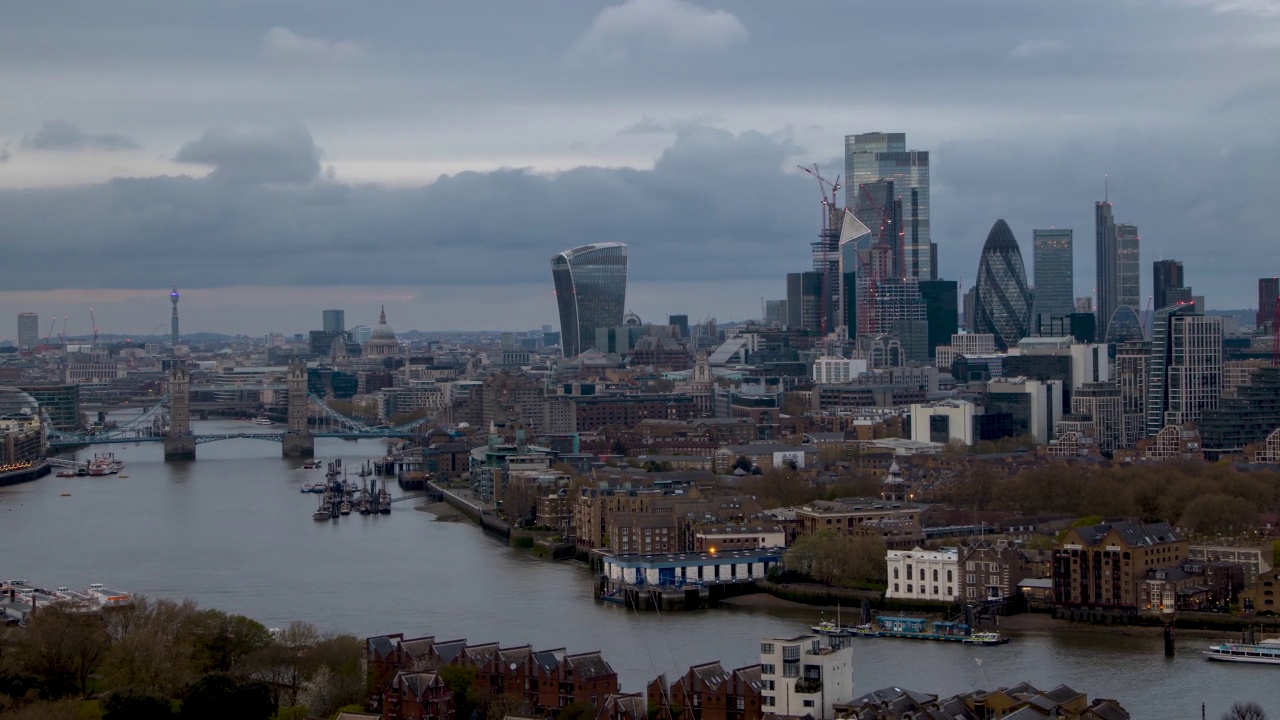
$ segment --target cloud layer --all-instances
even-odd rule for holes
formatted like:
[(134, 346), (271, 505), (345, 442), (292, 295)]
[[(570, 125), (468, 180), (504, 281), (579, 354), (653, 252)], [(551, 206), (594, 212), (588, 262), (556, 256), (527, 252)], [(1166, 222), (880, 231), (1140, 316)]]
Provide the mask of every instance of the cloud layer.
[(111, 133), (87, 133), (71, 123), (60, 120), (46, 120), (39, 130), (22, 138), (20, 145), (22, 149), (36, 151), (71, 151), (94, 150), (117, 151), (138, 149), (139, 145), (131, 136)]
[(269, 127), (250, 127), (240, 126), (215, 128), (207, 131), (198, 139), (183, 145), (174, 157), (175, 162), (206, 165), (214, 167), (209, 177), (216, 180), (244, 183), (306, 183), (316, 178), (320, 170), (320, 152), (307, 129), (301, 126)]
[(719, 51), (746, 42), (749, 32), (736, 16), (726, 10), (710, 10), (683, 0), (626, 0), (622, 4), (606, 8), (600, 12), (575, 46), (579, 55), (618, 58), (637, 51), (671, 51), (688, 52)]

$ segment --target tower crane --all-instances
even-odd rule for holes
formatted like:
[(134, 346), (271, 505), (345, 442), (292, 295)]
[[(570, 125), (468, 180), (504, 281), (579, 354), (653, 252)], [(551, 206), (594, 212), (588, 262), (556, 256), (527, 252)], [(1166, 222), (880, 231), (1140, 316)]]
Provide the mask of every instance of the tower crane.
[(90, 308), (91, 324), (92, 328), (91, 351), (96, 350), (98, 343), (98, 327), (96, 324), (96, 320), (94, 317), (94, 312), (93, 308)]
[[(819, 330), (823, 337), (834, 329), (828, 326), (828, 319), (833, 318), (834, 296), (838, 288), (838, 246), (840, 229), (843, 221), (843, 213), (838, 201), (838, 191), (841, 187), (839, 177), (832, 183), (821, 175), (819, 167), (815, 162), (811, 167), (799, 166), (797, 167), (817, 180), (820, 190), (822, 210), (822, 224), (818, 242), (812, 245), (814, 256), (814, 271), (821, 273), (821, 293)], [(826, 195), (829, 187), (830, 198)]]
[(1145, 310), (1140, 318), (1142, 333), (1145, 339), (1147, 336), (1147, 331), (1148, 319), (1152, 317), (1153, 307), (1153, 295), (1149, 295)]
[(60, 341), (64, 352), (66, 348), (66, 335), (67, 325), (69, 318), (68, 316), (64, 316), (63, 320), (64, 320), (61, 332), (60, 333)]
[(45, 345), (48, 345), (52, 335), (56, 321), (56, 315), (52, 320), (49, 330), (46, 335), (45, 340)]
[[(838, 208), (837, 193), (841, 187), (839, 175), (833, 183), (829, 181), (821, 175), (819, 167), (816, 163), (811, 166), (797, 166), (798, 168), (816, 179), (820, 187), (820, 194), (824, 208)], [(828, 188), (831, 195), (830, 200), (827, 199)], [(824, 222), (826, 220), (824, 212)]]

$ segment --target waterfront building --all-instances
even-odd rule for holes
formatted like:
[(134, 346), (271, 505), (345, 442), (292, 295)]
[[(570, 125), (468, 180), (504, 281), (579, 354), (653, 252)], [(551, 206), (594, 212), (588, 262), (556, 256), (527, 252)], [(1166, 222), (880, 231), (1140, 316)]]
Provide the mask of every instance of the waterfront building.
[(39, 344), (39, 320), (37, 313), (24, 312), (17, 315), (17, 347), (21, 350), (31, 351)]
[(1194, 305), (1182, 304), (1159, 309), (1154, 315), (1146, 410), (1146, 435), (1154, 435), (1166, 426), (1199, 422), (1206, 410), (1217, 407), (1221, 395), (1223, 364), (1222, 319), (1218, 317), (1209, 317), (1194, 311)]
[(673, 587), (687, 585), (706, 585), (744, 583), (767, 578), (771, 568), (780, 565), (783, 548), (768, 548), (759, 550), (735, 550), (642, 555), (604, 555), (601, 559), (601, 572), (613, 587), (642, 586)]
[(381, 720), (454, 720), (453, 692), (448, 689), (438, 673), (433, 670), (404, 670), (396, 673), (387, 688), (381, 695)]
[(1024, 267), (1016, 239), (1008, 225), (1002, 218), (993, 225), (984, 244), (978, 268), (975, 308), (976, 318), (972, 329), (977, 332), (993, 334), (997, 349), (1004, 350), (1030, 334), (1030, 299)]
[(1259, 329), (1267, 328), (1273, 322), (1280, 293), (1280, 278), (1274, 277), (1258, 279), (1258, 309), (1254, 326)]
[(1190, 301), (1190, 289), (1184, 287), (1184, 270), (1182, 262), (1177, 260), (1160, 260), (1153, 263), (1153, 309), (1157, 310), (1181, 302)]
[(1008, 540), (981, 540), (965, 539), (957, 549), (957, 574), (958, 586), (957, 597), (961, 602), (972, 604), (988, 601), (1004, 601), (1018, 595), (1018, 585), (1024, 577), (1019, 548)]
[(921, 600), (951, 603), (957, 599), (958, 549), (953, 547), (946, 547), (932, 551), (923, 549), (918, 546), (909, 551), (888, 550), (886, 556), (888, 584), (885, 594), (886, 599)]
[(1130, 612), (1139, 609), (1148, 569), (1177, 566), (1188, 557), (1188, 542), (1180, 539), (1168, 523), (1139, 524), (1130, 520), (1068, 529), (1053, 553), (1053, 601), (1056, 606), (1074, 606)]
[(1050, 317), (1067, 315), (1074, 312), (1073, 232), (1070, 228), (1033, 229), (1034, 316), (1036, 329), (1039, 333)]
[[(904, 133), (873, 132), (845, 136), (845, 206), (851, 208), (859, 207), (865, 195), (876, 195), (868, 186), (886, 180), (892, 183), (891, 197), (900, 204), (900, 222), (895, 232), (900, 239), (896, 254), (902, 265), (893, 276), (922, 280), (937, 280), (936, 247), (931, 240), (929, 152), (907, 149)], [(858, 218), (875, 232), (878, 224)], [(885, 201), (871, 203), (884, 208)]]
[(801, 635), (788, 638), (764, 638), (760, 645), (761, 678), (764, 684), (762, 695), (762, 707), (766, 713), (784, 717), (798, 717), (809, 716), (816, 719), (832, 719), (836, 717), (834, 704), (848, 702), (853, 696), (853, 645), (837, 648), (827, 645), (816, 635)]
[(556, 254), (551, 260), (552, 272), (561, 326), (562, 353), (564, 357), (575, 357), (593, 345), (597, 329), (622, 326), (624, 322), (627, 274), (628, 248), (624, 243), (608, 242), (579, 246)]
[(1025, 682), (1010, 687), (967, 692), (941, 700), (936, 695), (895, 687), (888, 687), (867, 693), (837, 707), (838, 717), (881, 720), (914, 720), (928, 718), (946, 718), (950, 720), (974, 720), (990, 718), (1008, 718), (1012, 720), (1041, 720), (1045, 718), (1060, 720), (1129, 720), (1130, 714), (1115, 700), (1098, 698), (1091, 702), (1086, 695), (1063, 685), (1044, 692)]
[(337, 309), (322, 310), (322, 329), (327, 332), (341, 333), (345, 332), (345, 310)]
[(913, 547), (925, 540), (920, 521), (921, 505), (908, 502), (887, 501), (875, 498), (843, 498), (832, 501), (816, 500), (795, 510), (797, 524), (801, 535), (811, 535), (828, 530), (846, 536), (880, 536), (889, 548), (905, 549)]
[(17, 388), (34, 398), (53, 429), (61, 431), (74, 431), (80, 428), (80, 385), (72, 383), (31, 383), (18, 385)]
[(38, 402), (29, 394), (13, 387), (0, 387), (0, 468), (11, 469), (7, 466), (27, 464), (45, 457), (47, 446), (46, 428), (42, 418)]

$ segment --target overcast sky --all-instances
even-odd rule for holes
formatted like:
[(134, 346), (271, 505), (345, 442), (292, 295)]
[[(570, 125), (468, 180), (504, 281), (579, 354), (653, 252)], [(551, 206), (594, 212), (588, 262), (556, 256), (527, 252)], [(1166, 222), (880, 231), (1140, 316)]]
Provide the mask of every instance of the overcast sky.
[(1093, 206), (1108, 175), (1116, 218), (1139, 225), (1143, 241), (1143, 297), (1149, 294), (1151, 260), (1181, 258), (1189, 284), (1215, 308), (1253, 307), (1257, 276), (1280, 274), (1280, 0), (867, 0), (565, 0), (468, 2), (275, 0), (69, 0), (11, 6), (0, 31), (0, 243), (1, 337), (13, 337), (16, 312), (70, 317), (68, 333), (85, 332), (91, 305), (103, 331), (144, 335), (168, 328), (168, 285), (179, 284), (184, 331), (299, 332), (318, 327), (322, 308), (345, 307), (349, 324), (372, 323), (384, 302), (392, 325), (405, 329), (528, 328), (557, 323), (548, 260), (560, 249), (593, 241), (619, 240), (632, 246), (628, 306), (650, 321), (675, 313), (729, 320), (760, 316), (760, 299), (784, 296), (784, 272), (805, 270), (818, 216), (818, 186), (794, 166), (818, 162), (832, 178), (841, 173), (844, 134), (904, 130), (911, 147), (932, 152), (933, 226), (943, 277), (971, 284), (986, 231), (1001, 216), (1014, 228), (1030, 270), (1032, 227), (1075, 228), (1077, 295), (1093, 292)]

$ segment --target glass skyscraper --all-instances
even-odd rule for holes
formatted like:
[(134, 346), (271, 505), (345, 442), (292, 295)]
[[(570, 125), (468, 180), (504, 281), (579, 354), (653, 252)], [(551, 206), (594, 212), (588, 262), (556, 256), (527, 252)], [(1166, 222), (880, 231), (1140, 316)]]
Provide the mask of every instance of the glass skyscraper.
[(1073, 233), (1072, 229), (1034, 229), (1033, 233), (1034, 315), (1036, 328), (1049, 327), (1049, 318), (1066, 316), (1074, 312)]
[(1222, 394), (1223, 364), (1222, 318), (1205, 316), (1195, 311), (1194, 304), (1184, 303), (1169, 306), (1155, 311), (1148, 373), (1146, 419), (1146, 435), (1153, 436), (1166, 426), (1200, 422), (1204, 412), (1217, 407)]
[(1122, 306), (1128, 306), (1136, 314), (1142, 310), (1140, 297), (1141, 285), (1140, 250), (1140, 237), (1136, 226), (1129, 224), (1115, 224), (1111, 204), (1107, 201), (1100, 201), (1095, 205), (1098, 336), (1105, 337), (1112, 335), (1108, 331), (1113, 318)]
[[(901, 243), (899, 258), (903, 264), (896, 276), (920, 280), (938, 279), (934, 261), (936, 254), (931, 241), (929, 155), (928, 151), (910, 151), (906, 149), (905, 133), (885, 133), (876, 132), (845, 136), (845, 174), (846, 206), (850, 208), (865, 207), (870, 204), (884, 206), (883, 198), (863, 196), (876, 194), (874, 183), (892, 180), (894, 193), (901, 204), (901, 224), (897, 229)], [(877, 225), (859, 217), (873, 232), (877, 233)]]
[(557, 254), (550, 260), (561, 325), (562, 352), (565, 357), (574, 357), (594, 345), (596, 329), (618, 327), (624, 323), (628, 250), (626, 244), (610, 242), (580, 246)]
[(985, 241), (980, 260), (975, 288), (975, 319), (972, 332), (993, 334), (997, 348), (1003, 351), (1029, 335), (1030, 297), (1027, 286), (1025, 270), (1017, 242), (1005, 220), (999, 219), (994, 224)]
[(339, 309), (322, 310), (322, 329), (327, 332), (332, 332), (341, 333), (345, 331), (345, 314), (343, 310)]

